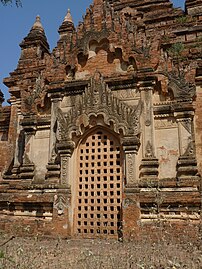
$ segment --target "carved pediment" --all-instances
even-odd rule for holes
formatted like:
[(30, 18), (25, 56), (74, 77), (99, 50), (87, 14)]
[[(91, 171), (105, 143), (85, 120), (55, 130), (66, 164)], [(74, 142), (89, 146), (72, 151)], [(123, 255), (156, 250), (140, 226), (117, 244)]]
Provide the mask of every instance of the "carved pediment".
[(99, 72), (96, 72), (89, 85), (78, 101), (75, 104), (68, 113), (63, 113), (61, 109), (57, 107), (56, 116), (57, 120), (59, 124), (58, 126), (59, 140), (70, 140), (72, 131), (78, 135), (82, 135), (81, 126), (87, 127), (89, 123), (91, 117), (95, 117), (102, 116), (106, 125), (111, 125), (112, 123), (114, 127), (114, 131), (118, 133), (122, 130), (123, 134), (127, 136), (130, 135), (138, 135), (140, 132), (140, 117), (142, 109), (142, 103), (140, 100), (137, 106), (130, 106), (124, 103), (113, 95), (113, 94), (104, 81), (103, 78)]
[(168, 88), (173, 92), (174, 98), (179, 99), (189, 98), (193, 98), (195, 96), (196, 92), (196, 86), (193, 84), (187, 81), (186, 82), (185, 76), (184, 74), (178, 75), (174, 73), (176, 72), (171, 72), (169, 73), (168, 74)]

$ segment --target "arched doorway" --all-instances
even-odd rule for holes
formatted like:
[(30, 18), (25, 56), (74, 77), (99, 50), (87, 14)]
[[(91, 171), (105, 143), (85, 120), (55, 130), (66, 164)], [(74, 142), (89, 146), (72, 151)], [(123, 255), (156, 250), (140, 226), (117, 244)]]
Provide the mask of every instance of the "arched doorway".
[(78, 148), (78, 164), (77, 189), (75, 213), (75, 222), (76, 236), (84, 238), (116, 238), (121, 237), (122, 211), (123, 176), (122, 155), (119, 140), (110, 132), (100, 129), (96, 129), (85, 137), (81, 142)]

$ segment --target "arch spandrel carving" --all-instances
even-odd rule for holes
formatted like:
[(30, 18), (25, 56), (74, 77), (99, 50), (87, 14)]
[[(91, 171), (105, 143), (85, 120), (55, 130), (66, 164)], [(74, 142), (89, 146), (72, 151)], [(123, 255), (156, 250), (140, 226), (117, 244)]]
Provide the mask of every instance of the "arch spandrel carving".
[(91, 116), (96, 118), (100, 116), (104, 119), (104, 124), (109, 125), (107, 126), (113, 125), (114, 131), (118, 133), (122, 132), (124, 136), (135, 136), (139, 135), (141, 131), (140, 126), (140, 118), (143, 104), (141, 100), (139, 102), (137, 106), (130, 106), (123, 102), (119, 98), (115, 97), (107, 85), (104, 81), (102, 76), (100, 72), (96, 71), (89, 84), (85, 91), (69, 112), (65, 113), (58, 106), (56, 113), (56, 119), (58, 123), (57, 133), (58, 135), (58, 140), (71, 140), (72, 133), (74, 133), (78, 136), (83, 134), (82, 126), (86, 127), (89, 126)]

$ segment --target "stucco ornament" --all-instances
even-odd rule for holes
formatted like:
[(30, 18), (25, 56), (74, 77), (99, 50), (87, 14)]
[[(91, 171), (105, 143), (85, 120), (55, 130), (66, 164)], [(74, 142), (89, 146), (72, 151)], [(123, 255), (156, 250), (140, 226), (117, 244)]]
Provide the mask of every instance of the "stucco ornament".
[(66, 200), (63, 195), (55, 195), (54, 198), (54, 207), (57, 211), (59, 216), (60, 215), (63, 215), (64, 213), (65, 208), (67, 207), (66, 202)]
[[(71, 139), (71, 133), (82, 134), (81, 125), (82, 123), (85, 127), (88, 123), (88, 119), (92, 116), (96, 117), (101, 116), (103, 117), (105, 124), (110, 125), (112, 122), (114, 126), (114, 131), (118, 133), (122, 130), (125, 135), (137, 135), (141, 132), (140, 127), (140, 117), (142, 110), (143, 105), (141, 99), (137, 106), (131, 106), (126, 104), (113, 95), (112, 91), (109, 88), (104, 81), (102, 76), (100, 72), (96, 71), (84, 93), (82, 95), (80, 99), (72, 108), (68, 113), (64, 113), (60, 108), (57, 108), (56, 114), (56, 118), (58, 122), (58, 129), (59, 139), (66, 140)], [(84, 123), (78, 119), (85, 119)]]

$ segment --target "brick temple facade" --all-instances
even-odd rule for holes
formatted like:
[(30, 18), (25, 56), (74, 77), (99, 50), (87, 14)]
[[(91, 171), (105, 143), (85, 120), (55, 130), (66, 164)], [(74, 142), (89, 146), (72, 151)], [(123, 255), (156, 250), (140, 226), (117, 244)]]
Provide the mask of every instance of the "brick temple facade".
[(79, 238), (104, 238), (135, 237), (154, 232), (161, 226), (177, 235), (187, 230), (190, 235), (199, 236), (201, 221), (202, 130), (202, 0), (187, 0), (185, 11), (174, 8), (170, 0), (94, 0), (93, 4), (87, 9), (83, 21), (75, 28), (69, 9), (58, 31), (60, 36), (56, 47), (50, 52), (44, 29), (38, 16), (30, 31), (20, 44), (21, 54), (17, 67), (4, 82), (10, 93), (9, 106), (2, 106), (4, 98), (0, 95), (0, 229), (17, 234), (32, 234)]

